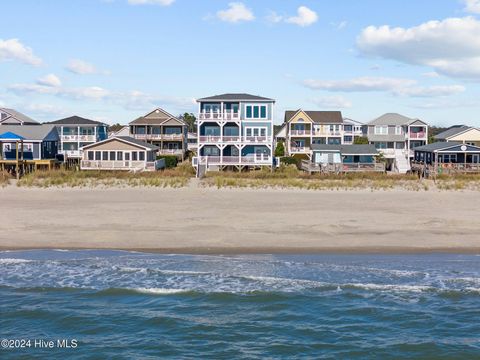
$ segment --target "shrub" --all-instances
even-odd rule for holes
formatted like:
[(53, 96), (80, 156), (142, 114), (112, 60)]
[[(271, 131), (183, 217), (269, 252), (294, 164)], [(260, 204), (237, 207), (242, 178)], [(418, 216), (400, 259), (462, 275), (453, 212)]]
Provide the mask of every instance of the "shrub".
[(274, 154), (277, 157), (284, 157), (285, 155), (285, 147), (283, 141), (279, 141), (277, 144)]
[(164, 159), (166, 168), (172, 168), (176, 167), (178, 162), (178, 158), (176, 156), (170, 155), (159, 155), (158, 157), (157, 155), (157, 160)]
[(359, 144), (357, 145), (365, 144), (369, 144), (369, 141), (367, 137), (362, 136), (360, 137), (355, 137), (354, 142), (354, 144)]
[(281, 157), (280, 160), (281, 164), (290, 165), (297, 165), (297, 167), (299, 163), (299, 159), (294, 157)]

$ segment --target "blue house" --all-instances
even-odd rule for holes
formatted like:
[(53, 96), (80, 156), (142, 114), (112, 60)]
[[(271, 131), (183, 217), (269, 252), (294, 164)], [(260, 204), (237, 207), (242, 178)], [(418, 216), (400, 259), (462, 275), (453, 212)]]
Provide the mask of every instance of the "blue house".
[(273, 167), (273, 131), (274, 109), (275, 100), (264, 97), (241, 93), (229, 93), (197, 99), (199, 105), (197, 121), (198, 145), (197, 157), (193, 161), (194, 166), (203, 165), (208, 169), (231, 169), (256, 168), (265, 166)]
[[(4, 125), (0, 126), (0, 159), (5, 160), (16, 160), (17, 146), (23, 142), (23, 160), (40, 160), (55, 159), (58, 152), (59, 135), (55, 126), (46, 124), (40, 125)], [(18, 152), (22, 153), (21, 148)]]

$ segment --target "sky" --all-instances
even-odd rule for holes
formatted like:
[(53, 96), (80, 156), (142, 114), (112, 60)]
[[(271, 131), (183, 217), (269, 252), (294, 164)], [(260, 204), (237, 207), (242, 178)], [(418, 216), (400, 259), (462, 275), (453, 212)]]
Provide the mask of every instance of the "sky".
[(275, 124), (283, 123), (284, 110), (341, 110), (344, 116), (366, 123), (387, 112), (397, 112), (439, 126), (458, 124), (480, 125), (480, 0), (242, 0), (0, 0), (3, 15), (0, 30), (0, 106), (14, 108), (39, 121), (51, 121), (73, 115), (113, 123), (125, 124), (160, 106), (174, 115), (198, 111), (194, 99), (229, 92), (244, 92), (276, 99)]

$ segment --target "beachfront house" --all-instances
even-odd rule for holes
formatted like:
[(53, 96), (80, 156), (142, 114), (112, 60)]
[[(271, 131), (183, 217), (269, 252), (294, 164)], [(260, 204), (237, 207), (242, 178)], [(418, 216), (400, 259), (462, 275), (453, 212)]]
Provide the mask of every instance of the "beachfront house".
[(480, 129), (464, 125), (455, 125), (440, 133), (434, 136), (435, 141), (446, 142), (457, 142), (465, 144), (470, 145), (480, 146)]
[(0, 108), (0, 126), (5, 125), (40, 125), (38, 122), (23, 114), (13, 109), (5, 108)]
[(380, 152), (372, 145), (352, 145), (348, 144), (342, 145), (316, 144), (311, 144), (311, 153), (308, 160), (302, 160), (301, 164), (301, 168), (307, 172), (336, 173), (359, 172), (385, 172), (385, 164), (376, 160)]
[(457, 142), (438, 142), (415, 148), (414, 151), (414, 159), (412, 162), (412, 170), (418, 171), (425, 174), (458, 173), (476, 173), (480, 172), (480, 146), (473, 145)]
[(157, 146), (145, 142), (131, 137), (114, 137), (92, 144), (88, 145), (83, 148), (83, 157), (80, 164), (81, 170), (121, 170), (138, 171), (157, 170), (156, 154), (158, 150)]
[(426, 145), (428, 140), (428, 124), (418, 119), (414, 119), (395, 113), (387, 113), (366, 124), (368, 128), (367, 133), (369, 143), (374, 145), (383, 155), (387, 161), (387, 169), (400, 173), (407, 173), (410, 169), (410, 160), (414, 157), (413, 149), (420, 146)]
[(277, 142), (281, 140), (285, 142), (286, 154), (288, 156), (310, 157), (313, 145), (332, 145), (353, 144), (356, 137), (363, 136), (363, 124), (354, 120), (343, 118), (340, 111), (305, 111), (301, 109), (293, 111), (285, 111), (284, 124), (276, 136)]
[(77, 116), (72, 116), (66, 118), (50, 122), (49, 124), (56, 126), (60, 135), (60, 139), (59, 154), (63, 154), (65, 161), (72, 161), (78, 163), (82, 157), (82, 148), (86, 146), (107, 139), (107, 124)]
[(187, 124), (182, 120), (170, 114), (161, 108), (158, 108), (137, 119), (129, 123), (130, 131), (130, 136), (138, 140), (145, 141), (158, 147), (158, 154), (163, 155), (176, 155), (180, 160), (184, 160), (187, 149)]
[(275, 100), (264, 97), (242, 93), (229, 93), (197, 99), (199, 105), (197, 121), (198, 147), (197, 156), (193, 160), (193, 165), (198, 169), (213, 170), (255, 168), (273, 166), (273, 131), (274, 109)]
[(56, 158), (58, 151), (58, 145), (60, 140), (58, 132), (55, 126), (46, 124), (24, 125), (20, 126), (18, 125), (4, 125), (0, 126), (0, 168), (3, 170), (15, 167), (20, 160), (24, 166), (28, 166), (32, 169), (43, 167), (51, 169), (56, 162)]
[(198, 137), (196, 133), (192, 132), (188, 132), (187, 139), (188, 146), (187, 146), (189, 151), (193, 152), (197, 153), (196, 152), (198, 148)]

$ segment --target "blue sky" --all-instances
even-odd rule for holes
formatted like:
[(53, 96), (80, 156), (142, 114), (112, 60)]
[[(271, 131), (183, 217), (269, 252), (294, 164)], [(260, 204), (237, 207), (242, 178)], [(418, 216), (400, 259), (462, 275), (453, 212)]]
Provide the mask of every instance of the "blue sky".
[(292, 1), (157, 0), (2, 0), (2, 24), (0, 32), (0, 105), (15, 108), (41, 121), (48, 121), (75, 114), (112, 123), (126, 123), (156, 107), (162, 107), (174, 114), (196, 111), (195, 98), (228, 92), (247, 92), (277, 99), (276, 123), (282, 123), (285, 109), (342, 110), (344, 116), (366, 122), (386, 112), (397, 112), (438, 125), (462, 123), (480, 126), (479, 106), (480, 58), (480, 0), (380, 0)]

